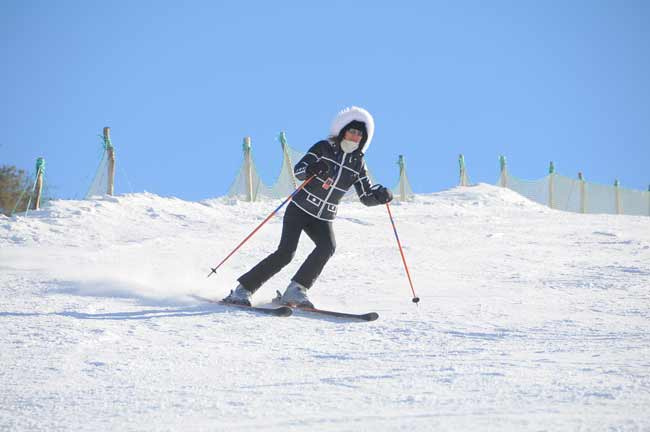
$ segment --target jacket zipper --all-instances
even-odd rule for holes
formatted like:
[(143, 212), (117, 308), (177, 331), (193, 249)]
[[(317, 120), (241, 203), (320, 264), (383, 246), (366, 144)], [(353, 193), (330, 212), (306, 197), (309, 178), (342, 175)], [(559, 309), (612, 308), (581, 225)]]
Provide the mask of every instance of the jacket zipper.
[(317, 217), (321, 217), (323, 212), (325, 208), (328, 203), (328, 200), (335, 189), (336, 185), (337, 185), (341, 175), (344, 170), (343, 166), (345, 162), (345, 157), (346, 153), (342, 152), (341, 164), (339, 167), (339, 172), (334, 182), (330, 188), (330, 190), (323, 202), (323, 205), (317, 215)]

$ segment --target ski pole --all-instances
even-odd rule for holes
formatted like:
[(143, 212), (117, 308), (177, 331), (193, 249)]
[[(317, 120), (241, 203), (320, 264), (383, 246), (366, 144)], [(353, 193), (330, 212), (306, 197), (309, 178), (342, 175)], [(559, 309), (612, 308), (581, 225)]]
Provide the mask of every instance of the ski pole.
[(312, 176), (307, 179), (293, 192), (275, 209), (272, 213), (268, 215), (264, 221), (260, 224), (231, 252), (215, 267), (211, 269), (211, 273), (207, 276), (209, 277), (216, 272), (219, 268), (223, 264), (246, 242), (273, 216), (290, 200), (312, 180), (316, 176)]
[(389, 204), (386, 202), (386, 207), (388, 211), (389, 216), (394, 232), (397, 242), (401, 256), (406, 272), (408, 279), (413, 295), (412, 301), (417, 304), (420, 300), (420, 298), (416, 296), (412, 281), (410, 274), (409, 269), (406, 262), (402, 247), (392, 215)]

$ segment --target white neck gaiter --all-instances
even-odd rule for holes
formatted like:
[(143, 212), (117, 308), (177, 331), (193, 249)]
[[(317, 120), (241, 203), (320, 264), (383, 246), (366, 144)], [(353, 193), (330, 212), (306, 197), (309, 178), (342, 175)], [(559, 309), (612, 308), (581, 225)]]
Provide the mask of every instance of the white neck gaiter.
[(345, 139), (341, 141), (341, 149), (342, 149), (344, 153), (350, 153), (354, 151), (359, 147), (359, 143), (349, 140), (345, 140)]

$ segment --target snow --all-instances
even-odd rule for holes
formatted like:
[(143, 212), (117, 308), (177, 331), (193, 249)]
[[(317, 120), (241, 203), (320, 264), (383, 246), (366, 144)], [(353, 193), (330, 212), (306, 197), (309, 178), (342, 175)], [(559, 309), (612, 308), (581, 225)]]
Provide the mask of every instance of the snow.
[[(276, 201), (253, 204), (222, 198), (196, 203), (144, 193), (82, 201), (54, 201), (46, 208), (23, 217), (0, 218), (0, 430), (202, 430), (264, 431), (596, 430), (650, 430), (650, 218), (637, 216), (583, 215), (552, 210), (529, 201), (511, 191), (483, 184), (415, 197), (415, 202), (390, 205), (421, 304), (415, 306), (385, 207), (368, 208), (358, 203), (343, 203), (335, 227), (338, 249), (309, 296), (320, 307), (353, 312), (377, 311), (381, 317), (376, 322), (352, 322), (300, 314), (287, 318), (270, 317), (199, 302), (191, 294), (220, 298), (236, 285), (236, 278), (273, 250), (279, 241), (282, 217), (274, 217), (211, 278), (205, 276), (280, 203)], [(294, 261), (254, 295), (258, 305), (267, 305), (277, 289), (282, 290), (313, 246), (305, 235)]]

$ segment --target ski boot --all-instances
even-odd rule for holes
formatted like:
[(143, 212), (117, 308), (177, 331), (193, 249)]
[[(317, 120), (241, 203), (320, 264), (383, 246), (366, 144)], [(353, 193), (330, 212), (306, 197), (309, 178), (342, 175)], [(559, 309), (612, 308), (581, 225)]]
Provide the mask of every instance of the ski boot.
[(292, 280), (282, 295), (278, 290), (276, 299), (277, 303), (293, 307), (306, 308), (314, 308), (313, 303), (309, 299), (307, 295), (308, 288), (307, 288)]
[(251, 306), (250, 300), (252, 293), (240, 284), (239, 284), (235, 290), (231, 290), (230, 294), (221, 301), (228, 303), (246, 306)]

